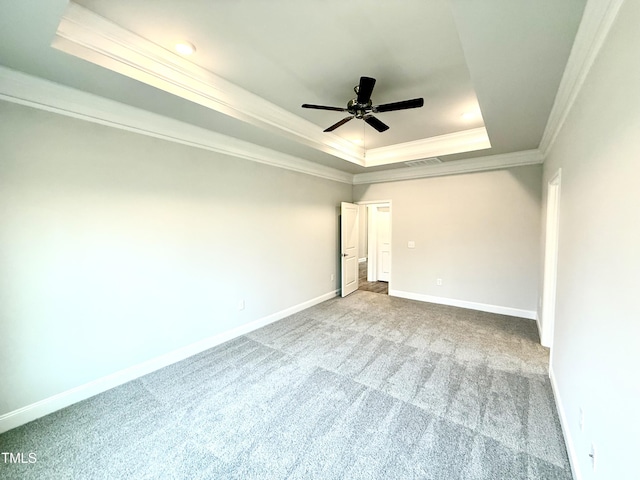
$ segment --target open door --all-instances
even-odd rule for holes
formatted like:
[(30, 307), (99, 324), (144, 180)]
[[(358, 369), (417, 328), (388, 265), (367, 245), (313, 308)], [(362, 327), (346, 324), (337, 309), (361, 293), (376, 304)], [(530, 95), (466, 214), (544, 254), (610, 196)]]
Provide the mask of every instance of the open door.
[(342, 283), (341, 294), (343, 298), (358, 289), (358, 278), (359, 274), (358, 255), (358, 234), (359, 230), (358, 217), (359, 205), (343, 202), (341, 204), (341, 285)]

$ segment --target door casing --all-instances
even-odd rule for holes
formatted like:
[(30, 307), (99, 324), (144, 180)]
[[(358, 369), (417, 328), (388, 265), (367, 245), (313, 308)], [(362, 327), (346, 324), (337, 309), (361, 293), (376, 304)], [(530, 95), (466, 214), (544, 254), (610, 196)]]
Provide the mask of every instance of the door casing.
[(543, 346), (548, 347), (552, 350), (555, 320), (557, 277), (557, 264), (559, 240), (559, 218), (561, 175), (560, 168), (553, 177), (548, 181), (546, 216), (546, 222), (543, 285), (541, 343)]
[[(392, 260), (391, 256), (392, 246), (392, 202), (389, 200), (372, 201), (358, 202), (358, 205), (367, 205), (367, 281), (376, 281), (381, 280), (391, 282), (392, 274)], [(379, 265), (381, 262), (378, 241), (378, 217), (377, 213), (380, 208), (388, 209), (388, 235), (389, 239), (387, 263), (388, 267), (388, 278), (379, 278)]]

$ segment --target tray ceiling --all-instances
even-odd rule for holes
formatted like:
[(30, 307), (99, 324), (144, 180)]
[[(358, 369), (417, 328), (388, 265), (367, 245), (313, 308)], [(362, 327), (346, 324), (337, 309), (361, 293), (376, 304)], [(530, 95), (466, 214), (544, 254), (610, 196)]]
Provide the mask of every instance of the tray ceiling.
[[(3, 64), (97, 94), (352, 173), (407, 167), (405, 161), (438, 156), (445, 162), (535, 149), (539, 145), (584, 7), (584, 0), (537, 0), (487, 0), (482, 2), (447, 0), (388, 2), (326, 0), (319, 2), (245, 0), (241, 1), (81, 0), (74, 4), (56, 0), (45, 6), (11, 5), (13, 23), (0, 35)], [(426, 99), (424, 108), (377, 114), (391, 129), (381, 134), (361, 121), (352, 121), (330, 134), (321, 131), (341, 118), (343, 113), (301, 109), (302, 102), (345, 107), (361, 75), (377, 78), (372, 100), (378, 104), (418, 97)], [(172, 51), (176, 42), (186, 40), (196, 45), (196, 53), (186, 59)], [(18, 41), (39, 23), (48, 27), (22, 45)], [(19, 53), (33, 50), (32, 64)], [(85, 59), (102, 67), (87, 67)], [(84, 59), (70, 60), (68, 54)]]

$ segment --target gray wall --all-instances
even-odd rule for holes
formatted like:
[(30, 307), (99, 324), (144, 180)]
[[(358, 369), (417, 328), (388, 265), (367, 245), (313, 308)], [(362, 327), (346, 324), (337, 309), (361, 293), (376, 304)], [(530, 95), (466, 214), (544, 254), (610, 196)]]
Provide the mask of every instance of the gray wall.
[[(637, 454), (639, 449), (640, 406), (640, 304), (637, 299), (640, 289), (640, 187), (640, 36), (640, 1), (626, 1), (544, 165), (545, 183), (562, 167), (555, 336), (551, 356), (551, 368), (561, 409), (568, 426), (567, 438), (584, 478), (621, 479), (638, 478)], [(594, 477), (588, 455), (592, 441), (596, 445), (597, 469)], [(580, 408), (584, 409), (584, 430), (579, 429)]]
[[(541, 166), (529, 166), (496, 171), (358, 186), (354, 188), (354, 201), (392, 200), (392, 270), (390, 288), (397, 291), (531, 311), (537, 310), (540, 220)], [(407, 241), (415, 241), (415, 248), (409, 250)], [(443, 286), (436, 286), (436, 278), (442, 278)]]
[[(338, 279), (338, 205), (352, 198), (351, 186), (106, 127), (0, 101), (0, 375), (1, 381), (0, 415), (208, 337), (308, 301), (339, 288), (331, 273)], [(245, 300), (246, 310), (238, 311), (238, 301)]]

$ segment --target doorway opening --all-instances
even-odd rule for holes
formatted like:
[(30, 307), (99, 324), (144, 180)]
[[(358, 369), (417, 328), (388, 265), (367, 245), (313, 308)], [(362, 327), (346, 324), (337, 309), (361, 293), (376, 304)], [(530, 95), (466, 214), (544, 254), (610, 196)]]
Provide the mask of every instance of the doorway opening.
[(359, 254), (359, 284), (358, 289), (383, 294), (388, 294), (391, 277), (391, 201), (377, 201), (375, 202), (362, 202), (358, 204), (360, 209), (360, 220), (359, 225), (360, 231)]
[(388, 295), (388, 281), (367, 281), (367, 272), (368, 264), (367, 259), (359, 264), (359, 281), (358, 290), (367, 291)]

